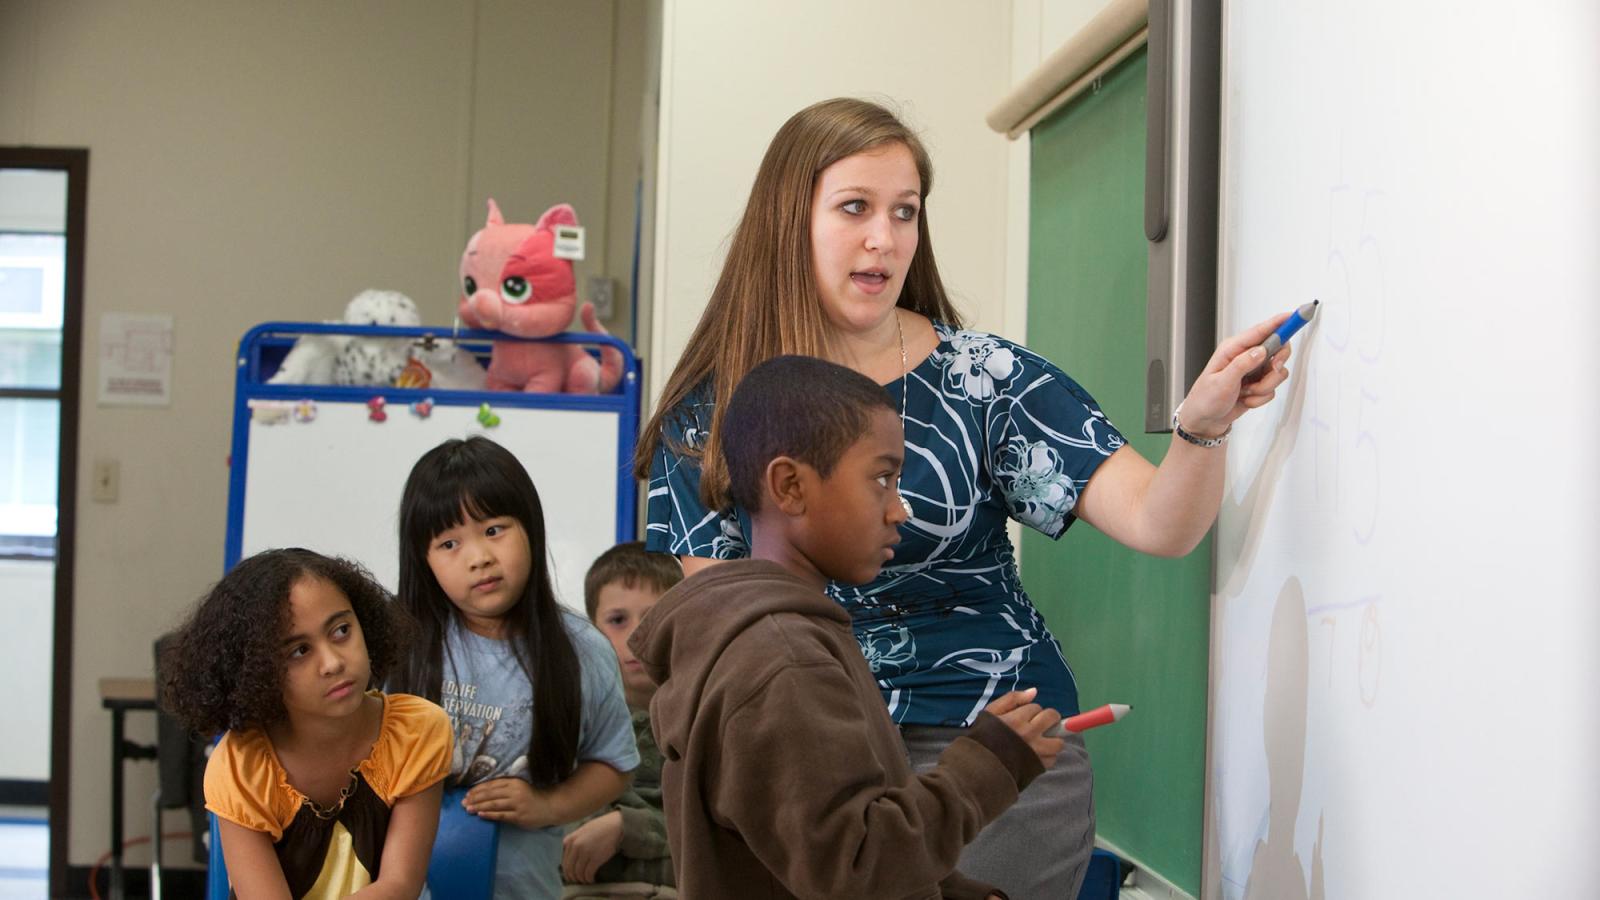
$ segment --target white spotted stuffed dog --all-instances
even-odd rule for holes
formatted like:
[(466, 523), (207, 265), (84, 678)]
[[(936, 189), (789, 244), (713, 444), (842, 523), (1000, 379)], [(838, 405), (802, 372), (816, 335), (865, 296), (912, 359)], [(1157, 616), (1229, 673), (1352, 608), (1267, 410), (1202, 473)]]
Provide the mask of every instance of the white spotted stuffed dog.
[[(334, 362), (333, 383), (339, 385), (391, 385), (405, 366), (410, 356), (411, 340), (407, 338), (347, 338)], [(350, 301), (345, 310), (344, 321), (351, 324), (406, 326), (420, 326), (422, 320), (415, 304), (408, 296), (392, 291), (368, 290), (362, 292)]]
[[(411, 350), (411, 340), (406, 338), (359, 338), (351, 335), (313, 334), (301, 337), (285, 357), (277, 371), (267, 382), (275, 384), (391, 385), (407, 363)], [(355, 296), (346, 306), (344, 317), (338, 324), (420, 326), (421, 320), (415, 303), (405, 295), (395, 291), (367, 290)]]

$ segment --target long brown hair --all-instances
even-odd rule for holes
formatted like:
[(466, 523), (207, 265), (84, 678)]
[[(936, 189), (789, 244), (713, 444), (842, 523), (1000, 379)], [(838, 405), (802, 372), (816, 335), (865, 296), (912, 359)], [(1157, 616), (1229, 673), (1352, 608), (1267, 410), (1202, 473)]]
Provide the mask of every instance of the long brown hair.
[(427, 549), (438, 534), (462, 524), (468, 516), (479, 520), (508, 516), (517, 520), (527, 537), (532, 565), (521, 599), (503, 617), (509, 632), (508, 647), (532, 686), (532, 719), (527, 756), (529, 781), (543, 789), (568, 779), (578, 762), (583, 684), (581, 664), (565, 623), (566, 614), (556, 599), (547, 565), (546, 525), (540, 497), (524, 467), (510, 451), (485, 437), (447, 440), (423, 455), (412, 469), (403, 488), (399, 518), (399, 604), (417, 623), (420, 639), (414, 653), (396, 668), (390, 687), (440, 704), (445, 670), (445, 647), (450, 622), (462, 615), (440, 585), (427, 560)]
[(922, 211), (917, 220), (918, 249), (908, 267), (898, 306), (959, 327), (964, 322), (949, 300), (937, 268), (929, 234), (926, 201), (932, 185), (932, 164), (920, 139), (889, 110), (868, 101), (838, 97), (809, 106), (792, 116), (774, 136), (758, 169), (743, 216), (734, 233), (719, 279), (640, 439), (634, 461), (635, 476), (647, 479), (668, 418), (688, 412), (680, 407), (691, 392), (709, 380), (714, 407), (710, 432), (698, 449), (668, 439), (671, 451), (701, 458), (701, 499), (711, 510), (728, 508), (728, 471), (720, 451), (719, 435), (725, 403), (743, 376), (761, 362), (784, 353), (826, 357), (831, 337), (812, 269), (811, 212), (815, 182), (822, 171), (843, 158), (897, 143), (910, 150), (921, 182)]

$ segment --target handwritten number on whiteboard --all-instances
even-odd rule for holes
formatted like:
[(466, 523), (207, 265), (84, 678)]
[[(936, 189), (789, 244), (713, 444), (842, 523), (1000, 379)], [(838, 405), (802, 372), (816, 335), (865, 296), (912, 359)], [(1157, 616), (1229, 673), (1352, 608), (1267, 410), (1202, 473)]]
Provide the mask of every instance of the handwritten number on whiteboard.
[(1367, 430), (1363, 423), (1366, 408), (1369, 404), (1375, 406), (1379, 400), (1376, 395), (1361, 389), (1358, 410), (1355, 449), (1359, 455), (1363, 446), (1369, 446), (1371, 463), (1370, 481), (1365, 482), (1371, 497), (1371, 512), (1364, 530), (1358, 525), (1353, 531), (1356, 542), (1364, 547), (1371, 539), (1377, 523), (1379, 500), (1381, 493), (1379, 481), (1381, 468), (1379, 464), (1377, 440), (1373, 433)]

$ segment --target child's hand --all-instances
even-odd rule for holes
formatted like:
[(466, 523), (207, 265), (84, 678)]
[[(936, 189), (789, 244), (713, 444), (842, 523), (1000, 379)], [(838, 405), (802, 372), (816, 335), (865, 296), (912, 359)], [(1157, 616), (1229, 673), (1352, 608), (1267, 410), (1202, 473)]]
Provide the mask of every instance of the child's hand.
[(597, 869), (617, 854), (622, 838), (622, 817), (620, 811), (613, 811), (589, 821), (563, 838), (562, 873), (568, 881), (583, 884), (593, 883)]
[(469, 812), (489, 820), (511, 823), (527, 830), (559, 824), (546, 796), (521, 778), (505, 777), (485, 781), (470, 789), (463, 800), (463, 805)]
[(1063, 739), (1043, 736), (1045, 731), (1062, 719), (1056, 710), (1041, 707), (1031, 702), (1037, 691), (1036, 687), (1011, 692), (996, 699), (985, 707), (986, 711), (999, 718), (1023, 739), (1038, 757), (1045, 768), (1051, 768), (1057, 755), (1064, 747)]

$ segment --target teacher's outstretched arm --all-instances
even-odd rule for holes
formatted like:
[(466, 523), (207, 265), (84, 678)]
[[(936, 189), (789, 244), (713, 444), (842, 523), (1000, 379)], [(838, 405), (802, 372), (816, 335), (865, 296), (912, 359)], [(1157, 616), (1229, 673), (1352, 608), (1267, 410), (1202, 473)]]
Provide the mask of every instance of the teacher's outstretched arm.
[(1226, 437), (1233, 423), (1246, 412), (1272, 401), (1276, 389), (1289, 376), (1285, 364), (1291, 351), (1287, 343), (1272, 357), (1270, 370), (1257, 381), (1246, 385), (1244, 378), (1264, 360), (1260, 345), (1290, 314), (1282, 313), (1222, 341), (1180, 406), (1170, 448), (1159, 467), (1153, 465), (1127, 444), (1100, 465), (1081, 492), (1075, 510), (1077, 516), (1125, 546), (1157, 556), (1177, 557), (1189, 553), (1203, 538), (1217, 515), (1222, 495), (1225, 465)]

